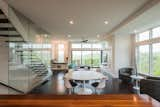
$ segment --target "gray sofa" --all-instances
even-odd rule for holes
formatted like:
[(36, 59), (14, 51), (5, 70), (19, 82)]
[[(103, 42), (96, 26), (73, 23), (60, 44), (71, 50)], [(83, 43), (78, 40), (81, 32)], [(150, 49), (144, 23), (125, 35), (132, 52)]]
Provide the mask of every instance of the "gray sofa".
[(160, 101), (160, 77), (155, 77), (147, 76), (146, 79), (142, 79), (140, 82), (140, 92), (143, 94), (147, 94), (159, 101)]

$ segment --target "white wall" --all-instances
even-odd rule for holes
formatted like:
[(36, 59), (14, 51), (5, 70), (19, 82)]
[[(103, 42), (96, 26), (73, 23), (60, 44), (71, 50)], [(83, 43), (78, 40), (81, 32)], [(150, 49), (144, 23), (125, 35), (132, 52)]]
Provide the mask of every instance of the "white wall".
[(118, 35), (114, 36), (114, 69), (118, 76), (118, 69), (123, 68), (121, 67), (126, 67), (131, 66), (131, 48), (132, 50), (131, 45), (132, 42), (131, 41), (131, 36), (126, 35), (128, 36), (121, 35)]

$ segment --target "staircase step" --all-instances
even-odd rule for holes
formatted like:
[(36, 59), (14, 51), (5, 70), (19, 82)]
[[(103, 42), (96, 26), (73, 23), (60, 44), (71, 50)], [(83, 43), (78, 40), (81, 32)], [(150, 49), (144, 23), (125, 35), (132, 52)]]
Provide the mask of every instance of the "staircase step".
[(0, 14), (4, 14), (1, 9), (0, 10)]
[(10, 28), (0, 28), (0, 31), (16, 31), (16, 29), (12, 27)]
[(13, 25), (9, 23), (0, 23), (0, 28), (13, 28)]
[(6, 19), (6, 16), (2, 14), (0, 14), (0, 19)]
[(21, 37), (19, 33), (16, 31), (0, 31), (0, 36), (3, 37)]
[(7, 19), (0, 19), (0, 23), (9, 23), (9, 20)]

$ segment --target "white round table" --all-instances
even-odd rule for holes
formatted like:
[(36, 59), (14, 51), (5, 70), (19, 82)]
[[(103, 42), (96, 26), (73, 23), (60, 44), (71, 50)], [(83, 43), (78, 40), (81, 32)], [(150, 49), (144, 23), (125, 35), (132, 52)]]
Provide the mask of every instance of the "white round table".
[(85, 87), (85, 81), (90, 80), (99, 80), (104, 78), (109, 79), (101, 73), (100, 72), (90, 71), (72, 71), (74, 72), (70, 72), (66, 73), (64, 77), (68, 79), (75, 80), (79, 80), (83, 81), (83, 88), (80, 88), (78, 92), (77, 93), (77, 94), (84, 95), (92, 94), (92, 90), (89, 88)]

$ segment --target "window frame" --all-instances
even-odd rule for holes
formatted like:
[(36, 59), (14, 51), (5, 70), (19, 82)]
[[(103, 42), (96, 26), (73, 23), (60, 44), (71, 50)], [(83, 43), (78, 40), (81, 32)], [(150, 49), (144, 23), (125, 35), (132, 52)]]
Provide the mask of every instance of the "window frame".
[[(153, 29), (160, 27), (160, 26), (155, 27), (150, 29), (148, 29), (145, 31), (137, 33), (135, 36), (135, 54), (137, 54), (136, 59), (137, 65), (139, 62), (139, 52), (137, 50), (140, 46), (145, 45), (149, 45), (149, 70), (148, 74), (146, 74), (139, 72), (138, 73), (145, 75), (149, 75), (153, 76), (153, 45), (157, 43), (160, 43), (160, 36), (158, 37), (153, 37)], [(147, 31), (149, 31), (149, 39), (147, 40), (140, 41), (138, 40), (139, 36), (140, 33), (146, 32)], [(158, 78), (160, 76), (159, 74)], [(138, 64), (137, 67), (139, 66)]]

